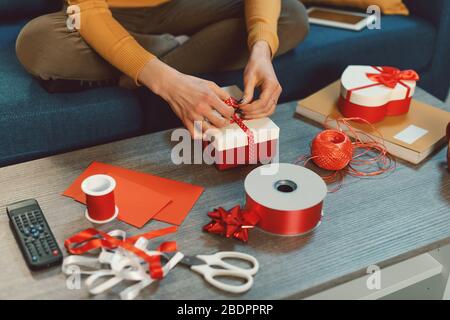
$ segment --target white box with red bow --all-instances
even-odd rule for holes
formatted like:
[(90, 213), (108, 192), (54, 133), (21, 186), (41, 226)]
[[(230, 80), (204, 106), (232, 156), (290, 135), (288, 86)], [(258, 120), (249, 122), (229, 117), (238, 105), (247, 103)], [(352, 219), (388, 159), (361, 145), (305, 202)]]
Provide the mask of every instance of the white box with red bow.
[(338, 104), (340, 111), (345, 118), (359, 118), (371, 123), (375, 123), (381, 121), (387, 116), (395, 116), (406, 114), (409, 110), (411, 101), (419, 76), (414, 70), (408, 70), (402, 71), (394, 67), (362, 66), (357, 66), (348, 66), (342, 75), (341, 80), (341, 90)]

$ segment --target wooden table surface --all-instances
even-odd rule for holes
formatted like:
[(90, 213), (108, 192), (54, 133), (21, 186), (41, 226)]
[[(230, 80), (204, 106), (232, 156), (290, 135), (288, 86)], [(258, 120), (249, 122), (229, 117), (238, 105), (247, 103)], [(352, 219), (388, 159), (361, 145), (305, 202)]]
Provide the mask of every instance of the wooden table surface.
[[(91, 297), (83, 286), (79, 291), (66, 289), (66, 278), (57, 267), (47, 271), (29, 272), (10, 229), (5, 208), (8, 203), (28, 198), (37, 198), (61, 247), (67, 237), (91, 226), (84, 218), (84, 206), (60, 195), (70, 183), (94, 160), (204, 186), (205, 191), (176, 234), (160, 240), (176, 240), (181, 251), (187, 254), (213, 253), (220, 250), (234, 250), (252, 254), (259, 260), (261, 267), (252, 290), (242, 295), (226, 294), (206, 284), (200, 276), (181, 266), (174, 270), (162, 281), (144, 290), (140, 298), (153, 299), (200, 299), (231, 298), (258, 299), (302, 298), (363, 275), (369, 265), (387, 266), (423, 253), (450, 242), (450, 175), (446, 170), (446, 149), (436, 152), (422, 164), (415, 166), (399, 161), (397, 169), (390, 175), (368, 179), (346, 178), (344, 187), (337, 193), (329, 194), (325, 201), (323, 222), (315, 232), (305, 237), (278, 237), (253, 229), (248, 245), (202, 232), (201, 227), (208, 222), (207, 211), (218, 206), (229, 208), (244, 201), (243, 178), (254, 168), (249, 166), (219, 173), (214, 167), (205, 165), (173, 165), (170, 160), (171, 143), (169, 131), (143, 136), (0, 169), (0, 299), (58, 299), (117, 298), (119, 287), (111, 293)], [(310, 141), (320, 128), (294, 115), (295, 103), (280, 105), (272, 119), (281, 127), (280, 162), (292, 162), (300, 155), (308, 153)], [(117, 221), (102, 227), (106, 231), (118, 228), (126, 230), (132, 235), (166, 225), (151, 221), (141, 231)], [(442, 103), (419, 89), (415, 97), (443, 108)]]

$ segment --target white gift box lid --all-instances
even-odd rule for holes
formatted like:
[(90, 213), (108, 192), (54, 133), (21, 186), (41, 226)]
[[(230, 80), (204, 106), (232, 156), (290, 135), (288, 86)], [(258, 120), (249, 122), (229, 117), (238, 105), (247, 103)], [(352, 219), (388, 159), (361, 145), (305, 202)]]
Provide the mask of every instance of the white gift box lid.
[[(368, 107), (378, 107), (386, 104), (391, 101), (402, 100), (407, 98), (408, 91), (407, 88), (399, 83), (395, 88), (390, 88), (381, 84), (379, 85), (353, 91), (350, 98), (350, 102)], [(376, 83), (368, 78), (366, 74), (371, 73), (376, 74), (381, 72), (371, 66), (348, 66), (343, 73), (341, 79), (341, 96), (346, 99), (348, 91), (357, 88), (374, 84)], [(416, 81), (406, 80), (401, 81), (410, 88), (408, 98), (413, 96), (416, 85)]]
[[(214, 147), (217, 151), (221, 151), (246, 146), (248, 143), (248, 136), (235, 122), (223, 128), (211, 130), (207, 131), (207, 137), (212, 143)], [(272, 140), (279, 138), (279, 127), (268, 117), (264, 118), (251, 120), (243, 120), (244, 124), (251, 130), (254, 136), (254, 140), (255, 144)]]

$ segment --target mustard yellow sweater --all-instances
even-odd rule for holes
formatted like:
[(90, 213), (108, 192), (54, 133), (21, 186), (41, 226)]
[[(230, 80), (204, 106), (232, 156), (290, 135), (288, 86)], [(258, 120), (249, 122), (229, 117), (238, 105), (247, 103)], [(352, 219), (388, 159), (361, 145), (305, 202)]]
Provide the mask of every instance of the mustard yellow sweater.
[[(69, 4), (80, 6), (81, 27), (79, 31), (84, 40), (100, 54), (105, 59), (124, 73), (131, 77), (136, 81), (139, 73), (148, 61), (156, 57), (138, 44), (130, 34), (113, 18), (109, 7), (121, 7), (125, 8), (134, 7), (145, 7), (156, 6), (171, 0), (68, 0)], [(278, 48), (277, 26), (281, 5), (281, 0), (244, 0), (248, 35), (248, 46), (251, 47), (257, 40), (265, 40), (269, 45), (274, 55)]]

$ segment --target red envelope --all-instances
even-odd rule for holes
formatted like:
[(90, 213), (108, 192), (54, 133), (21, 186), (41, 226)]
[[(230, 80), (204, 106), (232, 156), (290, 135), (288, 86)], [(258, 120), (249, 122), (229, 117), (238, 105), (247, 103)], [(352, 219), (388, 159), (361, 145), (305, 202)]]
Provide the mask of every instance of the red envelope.
[[(117, 195), (117, 203), (119, 207), (119, 196), (128, 199), (135, 199), (134, 193), (138, 190), (136, 186), (137, 185), (153, 192), (154, 197), (162, 201), (163, 197), (156, 197), (157, 193), (158, 194), (172, 201), (161, 207), (159, 211), (153, 215), (150, 214), (150, 210), (145, 211), (147, 220), (152, 218), (160, 221), (176, 225), (180, 225), (202, 193), (204, 188), (190, 184), (135, 171), (119, 167), (98, 162), (93, 162), (74, 182), (63, 194), (85, 204), (85, 197), (81, 189), (81, 182), (87, 177), (96, 174), (108, 174), (120, 181), (127, 180), (130, 184), (124, 189), (123, 193)], [(155, 209), (151, 197), (147, 195), (143, 197), (139, 196), (139, 201), (143, 207)], [(141, 189), (138, 194), (144, 191)], [(128, 203), (133, 201), (127, 200)], [(128, 221), (122, 220), (128, 223)]]

